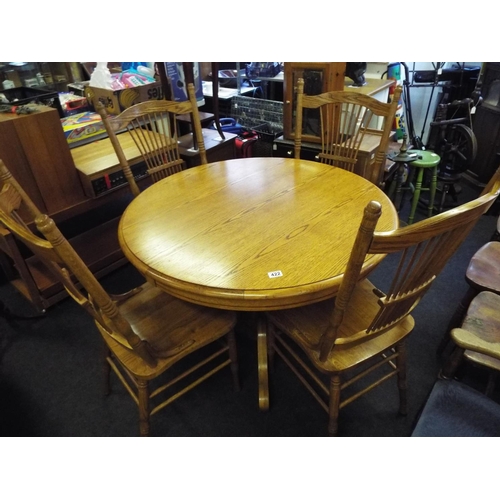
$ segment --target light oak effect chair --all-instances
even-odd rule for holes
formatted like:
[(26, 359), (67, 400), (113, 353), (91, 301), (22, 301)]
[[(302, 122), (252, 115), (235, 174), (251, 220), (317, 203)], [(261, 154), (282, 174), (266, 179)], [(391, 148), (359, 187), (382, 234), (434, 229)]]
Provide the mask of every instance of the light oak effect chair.
[[(119, 296), (111, 295), (106, 292), (50, 218), (40, 212), (0, 160), (0, 222), (33, 252), (65, 287), (69, 295), (93, 317), (107, 349), (105, 364), (108, 390), (111, 367), (139, 407), (139, 434), (146, 437), (149, 433), (149, 421), (151, 416), (200, 383), (230, 364), (235, 389), (239, 390), (237, 357), (234, 333), (236, 318), (235, 313), (196, 305), (179, 300), (148, 284), (141, 286)], [(196, 352), (194, 364), (161, 385), (160, 375), (168, 376), (167, 370), (185, 363), (187, 357)], [(18, 213), (21, 208), (31, 213), (40, 236), (31, 230), (32, 224), (26, 224)], [(185, 383), (176, 393), (172, 387), (180, 381)], [(159, 394), (167, 395), (166, 399), (159, 401)], [(152, 392), (149, 385), (154, 380), (155, 386)]]
[[(397, 376), (400, 399), (399, 413), (407, 414), (406, 358), (405, 340), (414, 328), (412, 312), (481, 215), (485, 213), (497, 197), (500, 189), (500, 180), (497, 173), (497, 180), (487, 194), (452, 210), (391, 232), (375, 232), (376, 225), (381, 213), (381, 206), (373, 201), (367, 205), (338, 294), (334, 299), (303, 307), (267, 313), (270, 366), (275, 352), (286, 362), (329, 415), (328, 431), (330, 435), (337, 435), (339, 410), (393, 376)], [(382, 278), (385, 283), (383, 292), (367, 279), (359, 279), (363, 261), (374, 254), (387, 254), (391, 264)], [(368, 385), (362, 385), (364, 375), (370, 375)]]
[[(304, 124), (318, 123), (318, 127), (313, 134), (321, 136), (321, 151), (318, 155), (320, 162), (336, 166), (358, 174), (379, 186), (382, 182), (390, 134), (402, 89), (399, 85), (395, 89), (390, 103), (384, 103), (372, 97), (353, 91), (332, 91), (316, 95), (304, 95), (304, 80), (299, 78), (297, 88), (295, 124), (294, 157), (300, 158), (302, 143), (302, 134), (312, 132), (303, 128)], [(357, 167), (359, 149), (364, 139), (376, 137), (378, 146), (374, 156), (362, 171)], [(308, 114), (308, 119), (304, 120), (304, 114)]]
[(152, 181), (156, 182), (185, 168), (185, 164), (180, 155), (178, 144), (178, 129), (176, 121), (176, 116), (188, 114), (192, 115), (193, 134), (202, 165), (207, 163), (206, 151), (204, 143), (200, 118), (193, 84), (188, 84), (188, 100), (181, 102), (162, 100), (150, 100), (132, 106), (116, 116), (108, 116), (103, 103), (97, 102), (93, 105), (100, 115), (117, 156), (122, 169), (134, 196), (138, 195), (140, 191), (121, 143), (121, 133), (129, 134), (147, 167), (147, 171)]

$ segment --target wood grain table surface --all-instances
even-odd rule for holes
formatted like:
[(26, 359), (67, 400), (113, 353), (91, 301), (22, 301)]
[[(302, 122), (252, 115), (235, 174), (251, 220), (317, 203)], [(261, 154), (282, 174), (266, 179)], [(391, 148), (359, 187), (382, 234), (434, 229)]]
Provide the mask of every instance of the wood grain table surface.
[[(213, 163), (183, 171), (149, 187), (130, 203), (123, 215), (119, 227), (120, 244), (127, 258), (147, 279), (174, 296), (203, 305), (236, 310), (259, 311), (300, 306), (334, 296), (338, 289), (364, 209), (369, 201), (376, 200), (382, 204), (382, 215), (376, 230), (386, 231), (398, 228), (398, 215), (391, 201), (381, 190), (367, 180), (346, 171), (311, 161), (280, 158), (246, 158)], [(369, 256), (363, 266), (367, 273), (381, 261), (381, 256)]]

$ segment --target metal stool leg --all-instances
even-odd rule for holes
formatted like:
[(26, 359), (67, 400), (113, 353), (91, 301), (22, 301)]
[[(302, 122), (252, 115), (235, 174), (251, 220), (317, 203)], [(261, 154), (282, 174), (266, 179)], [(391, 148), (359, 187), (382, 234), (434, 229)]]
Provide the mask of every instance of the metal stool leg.
[(418, 168), (418, 172), (417, 179), (415, 186), (410, 214), (408, 220), (408, 224), (412, 224), (414, 219), (415, 214), (421, 192), (424, 168)]
[(445, 182), (442, 187), (442, 194), (440, 204), (438, 208), (438, 213), (440, 213), (443, 211), (446, 199), (450, 186), (449, 184)]
[(401, 207), (402, 196), (403, 178), (405, 169), (403, 162), (398, 166), (398, 170), (395, 174), (395, 179), (393, 180), (389, 189), (388, 195), (391, 200), (393, 200), (394, 205), (398, 213)]

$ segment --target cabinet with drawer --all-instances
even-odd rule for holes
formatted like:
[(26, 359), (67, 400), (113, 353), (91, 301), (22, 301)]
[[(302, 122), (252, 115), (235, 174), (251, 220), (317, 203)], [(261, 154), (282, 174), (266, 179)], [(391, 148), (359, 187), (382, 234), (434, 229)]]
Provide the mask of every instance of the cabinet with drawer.
[[(374, 158), (377, 151), (379, 140), (379, 136), (371, 135), (367, 134), (362, 141), (358, 155), (358, 160), (355, 167), (354, 172), (359, 175), (365, 178), (370, 179), (378, 186), (382, 186), (385, 178), (385, 172), (383, 168), (376, 172), (371, 171)], [(294, 157), (294, 141), (286, 139), (281, 135), (273, 142), (273, 156), (280, 157)], [(306, 160), (315, 161), (319, 161), (318, 155), (321, 150), (321, 144), (303, 142), (301, 149), (301, 158)]]

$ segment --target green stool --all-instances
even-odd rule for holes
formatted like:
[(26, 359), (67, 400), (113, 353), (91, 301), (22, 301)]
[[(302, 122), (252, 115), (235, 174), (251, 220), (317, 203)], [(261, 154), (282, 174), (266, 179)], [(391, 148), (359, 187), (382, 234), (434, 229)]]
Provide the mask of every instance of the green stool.
[[(433, 215), (434, 202), (437, 185), (437, 168), (440, 162), (440, 156), (433, 152), (425, 150), (408, 150), (408, 153), (417, 153), (420, 158), (408, 164), (411, 170), (409, 182), (409, 186), (413, 192), (413, 196), (410, 214), (408, 220), (408, 224), (412, 224), (413, 222), (421, 191), (429, 191), (428, 218)], [(432, 174), (429, 187), (422, 188), (424, 172), (427, 169), (432, 169)], [(413, 185), (412, 181), (416, 174), (416, 181)]]

